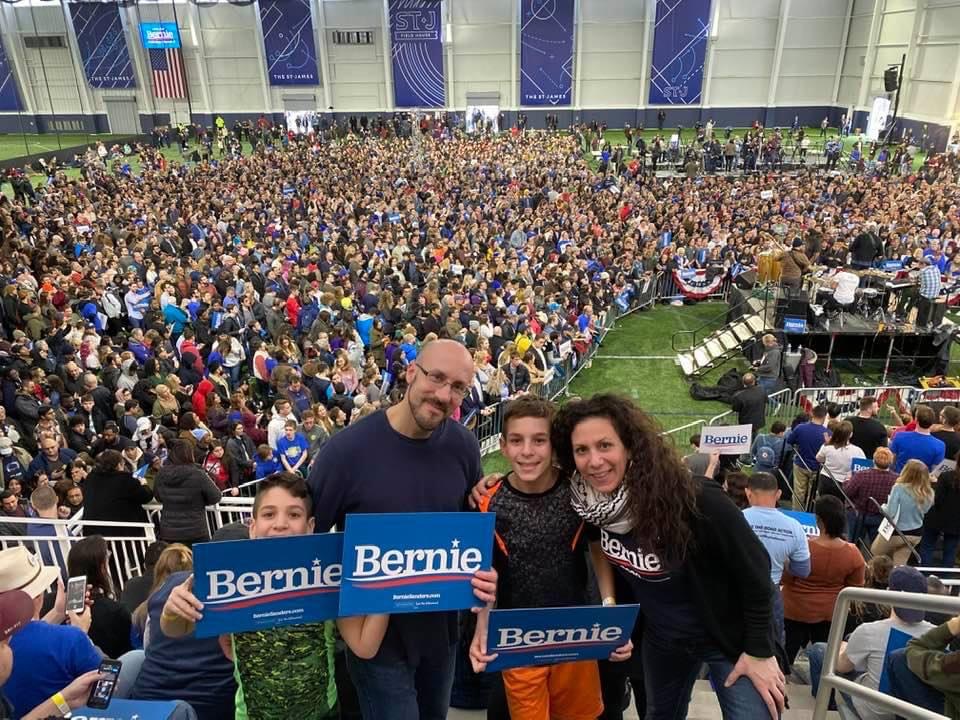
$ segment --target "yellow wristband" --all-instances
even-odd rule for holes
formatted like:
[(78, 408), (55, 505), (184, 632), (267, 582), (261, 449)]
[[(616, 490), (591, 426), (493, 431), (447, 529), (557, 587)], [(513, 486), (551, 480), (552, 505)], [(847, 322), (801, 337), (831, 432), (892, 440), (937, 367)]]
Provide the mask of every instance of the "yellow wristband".
[(615, 598), (609, 596), (602, 599), (602, 606), (606, 607), (611, 606), (615, 606), (616, 604)]
[(71, 708), (70, 706), (61, 692), (56, 692), (50, 699), (53, 704), (57, 707), (61, 714), (65, 715), (71, 713)]

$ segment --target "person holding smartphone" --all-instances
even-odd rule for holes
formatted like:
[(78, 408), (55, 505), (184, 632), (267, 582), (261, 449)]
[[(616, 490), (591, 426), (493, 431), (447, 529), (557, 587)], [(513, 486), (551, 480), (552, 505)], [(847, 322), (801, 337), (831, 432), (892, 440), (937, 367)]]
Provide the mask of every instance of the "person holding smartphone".
[[(41, 619), (44, 592), (59, 580), (59, 569), (45, 565), (39, 557), (31, 553), (22, 545), (0, 551), (0, 587), (20, 588), (32, 601), (31, 617), (8, 642), (16, 661), (3, 689), (14, 710), (13, 717), (25, 717), (33, 709), (54, 697), (73, 682), (99, 668), (103, 656), (87, 635), (92, 615), (88, 610), (78, 613), (66, 610), (62, 583), (58, 585), (57, 598), (53, 610)], [(55, 704), (49, 714), (64, 714)], [(69, 624), (60, 624), (68, 618)], [(95, 672), (89, 683), (96, 679)]]
[[(0, 593), (0, 687), (4, 686), (14, 670), (14, 656), (10, 644), (11, 638), (31, 622), (34, 614), (34, 604), (29, 595), (19, 589)], [(77, 677), (64, 688), (39, 704), (22, 716), (22, 720), (39, 720), (62, 715), (86, 704), (91, 688), (102, 676), (98, 670), (92, 670)], [(0, 720), (18, 717), (11, 702), (0, 691)]]

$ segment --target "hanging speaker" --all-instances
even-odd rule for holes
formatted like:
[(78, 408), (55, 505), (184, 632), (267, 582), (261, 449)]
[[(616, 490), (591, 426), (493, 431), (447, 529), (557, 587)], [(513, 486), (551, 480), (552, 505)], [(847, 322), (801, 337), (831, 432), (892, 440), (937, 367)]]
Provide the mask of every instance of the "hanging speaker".
[(884, 88), (886, 92), (892, 92), (898, 89), (899, 83), (899, 75), (898, 68), (892, 67), (884, 71)]

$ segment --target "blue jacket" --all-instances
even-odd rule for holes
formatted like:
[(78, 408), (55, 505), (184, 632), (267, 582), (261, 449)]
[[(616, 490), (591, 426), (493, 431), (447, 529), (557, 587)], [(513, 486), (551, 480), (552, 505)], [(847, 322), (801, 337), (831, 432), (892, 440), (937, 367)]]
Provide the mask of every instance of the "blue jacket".
[(817, 454), (824, 443), (827, 430), (826, 426), (810, 422), (806, 422), (799, 425), (788, 433), (785, 440), (786, 444), (797, 448), (794, 463), (797, 467), (806, 468), (814, 472), (819, 472), (820, 464), (816, 459)]
[(163, 311), (164, 323), (173, 326), (173, 333), (178, 335), (181, 334), (185, 326), (189, 320), (187, 313), (174, 304), (171, 303), (164, 306)]
[[(26, 471), (29, 478), (34, 478), (41, 473), (47, 474), (49, 479), (49, 462), (42, 450), (33, 460)], [(67, 464), (72, 462), (77, 458), (77, 453), (67, 447), (60, 450), (59, 458), (62, 463)]]

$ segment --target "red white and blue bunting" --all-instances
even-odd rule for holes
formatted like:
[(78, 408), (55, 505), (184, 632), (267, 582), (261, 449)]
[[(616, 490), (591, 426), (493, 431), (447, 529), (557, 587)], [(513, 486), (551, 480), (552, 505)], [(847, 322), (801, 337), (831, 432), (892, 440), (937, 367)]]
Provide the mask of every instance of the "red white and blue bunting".
[(718, 292), (723, 282), (724, 274), (720, 272), (709, 279), (706, 269), (697, 269), (699, 270), (672, 271), (673, 281), (680, 293), (691, 300), (702, 300)]

